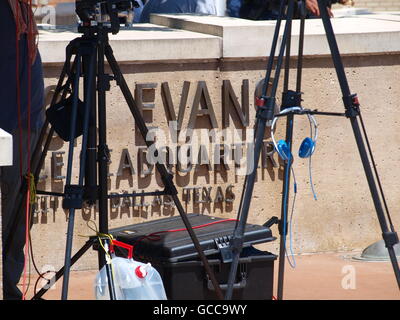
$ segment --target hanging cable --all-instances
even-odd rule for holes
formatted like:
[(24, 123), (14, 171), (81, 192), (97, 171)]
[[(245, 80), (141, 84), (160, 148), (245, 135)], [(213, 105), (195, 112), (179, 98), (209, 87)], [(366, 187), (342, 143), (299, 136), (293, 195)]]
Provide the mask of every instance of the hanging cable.
[(289, 248), (292, 259), (292, 262), (290, 259), (286, 249), (285, 250), (286, 255), (288, 262), (292, 268), (296, 268), (296, 261), (294, 256), (293, 243), (293, 225), (292, 225), (294, 213), (295, 204), (297, 193), (297, 184), (293, 167), (291, 167), (293, 179), (294, 181), (294, 193), (291, 211), (289, 222)]
[[(287, 219), (288, 213), (287, 206), (288, 198), (289, 174), (290, 170), (292, 171), (294, 182), (294, 199), (292, 207), (291, 215), (291, 219), (290, 220), (292, 221), (294, 209), (295, 200), (297, 192), (297, 183), (295, 178), (294, 171), (292, 165), (292, 155), (289, 151), (288, 155), (287, 166), (290, 166), (286, 169), (285, 178), (285, 185), (283, 205), (283, 235), (285, 235), (284, 240), (284, 248), (286, 256), (288, 259), (289, 263), (292, 268), (295, 268), (296, 264), (295, 263), (292, 247), (292, 240), (290, 240), (290, 250), (292, 253), (292, 258), (294, 262), (294, 263), (291, 262), (289, 258), (287, 253), (286, 238)], [(290, 149), (290, 143), (288, 143), (288, 147), (290, 151)], [(290, 234), (290, 239), (292, 238), (291, 235), (291, 231)]]
[(47, 282), (51, 281), (43, 276), (49, 273), (55, 273), (55, 271), (53, 271), (49, 270), (44, 272), (40, 272), (37, 266), (34, 255), (32, 240), (31, 236), (31, 232), (29, 230), (29, 235), (30, 239), (29, 240), (30, 252), (30, 256), (32, 263), (33, 266), (35, 270), (38, 275), (38, 277), (35, 283), (34, 288), (34, 295), (38, 294), (37, 293), (37, 286), (40, 280), (46, 280)]
[[(315, 191), (312, 176), (312, 156), (313, 152), (312, 151), (309, 157), (309, 174), (310, 184), (314, 199), (317, 200), (316, 192)], [(309, 120), (310, 130), (310, 137), (313, 137), (313, 129), (311, 117), (308, 113), (307, 116)], [(315, 144), (314, 147), (315, 149)]]

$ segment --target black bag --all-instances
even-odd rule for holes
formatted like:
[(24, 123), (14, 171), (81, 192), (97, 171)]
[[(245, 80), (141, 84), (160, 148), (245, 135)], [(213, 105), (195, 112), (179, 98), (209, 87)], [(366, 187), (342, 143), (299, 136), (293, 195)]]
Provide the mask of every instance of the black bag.
[[(48, 108), (46, 112), (46, 116), (48, 120), (53, 127), (56, 133), (65, 141), (70, 141), (70, 129), (72, 118), (72, 95), (68, 98), (64, 99)], [(83, 124), (85, 104), (78, 99), (78, 105), (75, 134), (73, 138), (76, 138), (83, 134)]]

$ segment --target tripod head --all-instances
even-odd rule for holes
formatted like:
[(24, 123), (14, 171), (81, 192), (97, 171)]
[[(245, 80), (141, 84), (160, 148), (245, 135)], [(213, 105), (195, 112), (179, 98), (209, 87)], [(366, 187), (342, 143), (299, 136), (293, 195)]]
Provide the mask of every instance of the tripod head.
[(134, 8), (139, 6), (138, 2), (134, 0), (76, 0), (76, 14), (78, 15), (82, 22), (80, 26), (84, 29), (92, 28), (101, 25), (106, 27), (107, 31), (113, 34), (118, 34), (120, 27), (119, 14), (123, 12), (132, 13)]

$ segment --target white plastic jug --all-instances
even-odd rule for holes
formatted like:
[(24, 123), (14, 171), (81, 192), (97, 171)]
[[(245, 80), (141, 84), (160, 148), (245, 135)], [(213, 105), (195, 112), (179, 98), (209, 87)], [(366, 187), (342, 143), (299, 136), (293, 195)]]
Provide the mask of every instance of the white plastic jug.
[[(95, 295), (97, 300), (110, 300), (107, 272), (106, 273), (106, 268), (105, 266), (97, 273), (95, 281)], [(115, 276), (114, 277), (114, 286), (116, 298), (118, 300), (123, 300), (123, 295), (121, 289), (117, 284), (115, 280)], [(115, 267), (114, 269), (114, 275), (115, 275)]]
[[(118, 257), (114, 257), (111, 263), (113, 271), (115, 292), (117, 300), (166, 300), (167, 298), (161, 277), (156, 269), (153, 268), (150, 263), (146, 264), (131, 259), (127, 259)], [(101, 300), (109, 299), (108, 279), (106, 273), (105, 267), (103, 267), (97, 275), (95, 286), (96, 299)]]

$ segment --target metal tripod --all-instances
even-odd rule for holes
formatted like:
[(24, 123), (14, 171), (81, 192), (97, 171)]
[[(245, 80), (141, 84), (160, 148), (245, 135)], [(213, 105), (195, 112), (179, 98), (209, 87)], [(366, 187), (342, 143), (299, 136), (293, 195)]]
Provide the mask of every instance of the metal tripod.
[[(73, 264), (93, 245), (96, 240), (91, 239), (71, 258), (75, 210), (82, 208), (83, 202), (87, 201), (92, 204), (98, 200), (99, 208), (99, 234), (108, 234), (108, 201), (111, 197), (107, 190), (108, 166), (110, 156), (106, 136), (106, 91), (110, 90), (110, 81), (115, 80), (122, 92), (131, 113), (147, 147), (151, 146), (151, 142), (146, 140), (148, 130), (138, 107), (132, 95), (115, 58), (108, 40), (109, 29), (99, 23), (97, 26), (80, 26), (79, 31), (84, 35), (71, 41), (66, 50), (66, 60), (53, 98), (52, 106), (60, 96), (62, 101), (70, 93), (72, 98), (70, 135), (67, 173), (64, 194), (53, 194), (63, 197), (63, 208), (69, 210), (67, 236), (65, 256), (65, 264), (49, 282), (57, 281), (63, 275), (62, 299), (67, 299), (70, 269)], [(160, 175), (165, 188), (163, 191), (142, 193), (138, 195), (168, 195), (172, 198), (215, 290), (218, 299), (224, 299), (220, 287), (187, 217), (183, 207), (177, 195), (177, 190), (173, 182), (173, 177), (163, 164), (157, 163), (156, 168)], [(84, 78), (83, 85), (84, 109), (82, 143), (80, 158), (78, 184), (72, 184), (73, 155), (79, 99), (79, 79)], [(44, 161), (54, 129), (50, 129), (42, 151), (40, 150), (44, 140), (46, 130), (49, 124), (46, 120), (35, 154), (41, 152), (40, 160), (33, 164), (36, 182), (38, 181), (39, 173)], [(105, 265), (105, 256), (99, 251), (99, 269)], [(112, 75), (105, 73), (105, 59), (112, 70)], [(42, 289), (32, 299), (39, 299), (48, 289)], [(136, 196), (139, 194), (125, 194), (120, 197)], [(109, 286), (111, 299), (115, 298), (112, 293), (112, 287)], [(48, 191), (41, 194), (52, 194)], [(70, 62), (74, 58), (72, 66)]]
[[(301, 105), (301, 78), (304, 32), (304, 14), (301, 15), (300, 30), (299, 55), (296, 91), (288, 90), (290, 46), (292, 23), (294, 12), (295, 0), (282, 0), (274, 34), (270, 55), (268, 61), (267, 70), (261, 97), (257, 100), (256, 127), (254, 146), (254, 161), (252, 170), (245, 180), (238, 215), (238, 221), (230, 243), (232, 254), (232, 260), (225, 299), (231, 300), (243, 242), (244, 229), (247, 221), (257, 170), (266, 124), (273, 119), (276, 93), (285, 50), (286, 50), (286, 65), (282, 109)], [(293, 130), (293, 119), (295, 114), (317, 114), (331, 116), (346, 116), (350, 121), (369, 187), (379, 223), (382, 231), (382, 236), (387, 247), (397, 283), (400, 290), (400, 270), (394, 250), (394, 245), (400, 241), (392, 223), (366, 132), (361, 115), (357, 94), (351, 94), (327, 8), (327, 0), (317, 0), (335, 69), (340, 85), (345, 109), (345, 113), (321, 112), (316, 111), (292, 112), (287, 112), (286, 141), (291, 146)], [(278, 300), (283, 298), (284, 269), (285, 265), (285, 245), (287, 233), (287, 228), (283, 225), (287, 220), (286, 213), (283, 208), (287, 206), (288, 197), (282, 197), (282, 215), (279, 221), (280, 239), (278, 286)], [(285, 13), (285, 2), (288, 2), (285, 27), (275, 69), (275, 75), (269, 97), (267, 91), (271, 76), (282, 20)], [(285, 179), (283, 187), (284, 193), (289, 191), (289, 179)], [(285, 162), (285, 176), (290, 174), (290, 163)], [(383, 200), (385, 211), (382, 205)]]

